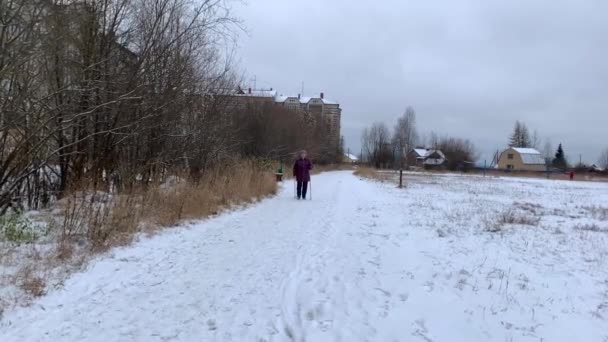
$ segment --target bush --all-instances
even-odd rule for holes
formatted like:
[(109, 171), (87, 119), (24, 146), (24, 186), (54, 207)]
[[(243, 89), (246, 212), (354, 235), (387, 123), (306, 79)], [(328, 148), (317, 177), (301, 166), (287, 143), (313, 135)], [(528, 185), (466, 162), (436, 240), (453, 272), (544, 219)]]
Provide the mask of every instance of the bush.
[(21, 215), (14, 213), (8, 213), (0, 217), (0, 240), (5, 241), (18, 243), (31, 242), (35, 241), (38, 238), (36, 228), (29, 219)]
[(510, 208), (500, 213), (494, 218), (490, 220), (486, 220), (486, 230), (490, 232), (499, 232), (503, 230), (506, 225), (537, 226), (540, 222), (541, 218), (536, 215), (532, 215), (526, 212)]

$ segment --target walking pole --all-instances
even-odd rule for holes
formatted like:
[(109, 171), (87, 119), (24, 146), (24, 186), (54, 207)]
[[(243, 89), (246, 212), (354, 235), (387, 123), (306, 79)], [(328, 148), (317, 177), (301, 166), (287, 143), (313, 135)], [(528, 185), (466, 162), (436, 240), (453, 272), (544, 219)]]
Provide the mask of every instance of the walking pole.
[(310, 191), (309, 200), (313, 201), (312, 200), (312, 178), (309, 182)]

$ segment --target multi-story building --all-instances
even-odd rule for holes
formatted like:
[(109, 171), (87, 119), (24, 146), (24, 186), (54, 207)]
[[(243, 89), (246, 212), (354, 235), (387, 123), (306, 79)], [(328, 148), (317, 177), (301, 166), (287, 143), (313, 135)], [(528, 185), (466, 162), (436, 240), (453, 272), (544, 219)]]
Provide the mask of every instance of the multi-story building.
[(228, 96), (234, 100), (234, 104), (239, 108), (243, 108), (254, 105), (267, 105), (272, 103), (294, 112), (307, 113), (313, 115), (322, 117), (325, 121), (329, 128), (328, 143), (337, 149), (340, 142), (340, 121), (342, 114), (342, 110), (338, 102), (329, 100), (325, 98), (325, 94), (320, 93), (318, 97), (305, 97), (300, 95), (292, 96), (279, 95), (277, 91), (272, 89), (267, 90), (259, 89), (243, 88), (239, 87), (234, 91), (229, 91)]
[(320, 93), (318, 97), (304, 97), (299, 94), (296, 96), (290, 96), (280, 95), (277, 91), (272, 89), (266, 90), (261, 90), (249, 88), (245, 89), (240, 87), (235, 91), (230, 91), (228, 96), (234, 100), (235, 105), (241, 108), (254, 105), (267, 105), (271, 103), (285, 108), (291, 111), (307, 113), (321, 116), (325, 121), (329, 128), (329, 143), (337, 148), (340, 142), (340, 137), (341, 109), (339, 103), (325, 98), (324, 93)]
[(339, 103), (326, 99), (323, 92), (319, 97), (304, 97), (299, 94), (296, 96), (284, 96), (280, 95), (275, 97), (275, 103), (290, 110), (306, 112), (307, 113), (319, 115), (324, 118), (329, 127), (329, 139), (331, 144), (337, 147), (340, 141), (340, 135), (341, 109)]

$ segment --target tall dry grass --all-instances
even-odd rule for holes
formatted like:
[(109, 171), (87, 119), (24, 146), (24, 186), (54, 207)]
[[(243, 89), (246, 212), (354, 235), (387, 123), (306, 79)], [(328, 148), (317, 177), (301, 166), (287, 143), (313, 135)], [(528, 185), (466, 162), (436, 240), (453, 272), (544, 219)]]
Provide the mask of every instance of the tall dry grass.
[(195, 181), (178, 175), (174, 175), (157, 184), (143, 186), (118, 194), (113, 194), (96, 191), (75, 191), (63, 200), (63, 219), (55, 224), (61, 227), (61, 246), (58, 250), (62, 256), (71, 254), (69, 245), (75, 241), (87, 244), (92, 251), (103, 251), (114, 246), (128, 244), (138, 232), (152, 232), (161, 228), (173, 226), (185, 220), (204, 218), (217, 213), (229, 207), (255, 201), (275, 193), (277, 189), (273, 171), (267, 165), (254, 160), (248, 160), (229, 163), (206, 171), (202, 176)]
[(4, 310), (14, 305), (31, 303), (32, 299), (46, 293), (47, 288), (58, 286), (72, 272), (79, 269), (94, 255), (114, 247), (129, 244), (138, 233), (154, 233), (163, 228), (174, 226), (184, 221), (204, 218), (235, 206), (257, 201), (277, 192), (277, 186), (273, 169), (268, 161), (247, 160), (231, 162), (208, 170), (195, 180), (187, 176), (174, 174), (153, 184), (142, 185), (127, 191), (112, 193), (98, 187), (82, 185), (74, 186), (68, 195), (62, 199), (48, 217), (48, 234), (43, 241), (33, 241), (29, 244), (0, 253), (0, 264), (13, 262), (16, 272), (0, 277), (0, 286), (12, 286), (22, 291), (13, 298), (0, 298), (0, 318)]
[(372, 167), (365, 165), (361, 165), (356, 167), (354, 174), (357, 176), (382, 182), (392, 182), (398, 185), (398, 178), (395, 178), (396, 173), (387, 171), (388, 172), (378, 172), (378, 170)]

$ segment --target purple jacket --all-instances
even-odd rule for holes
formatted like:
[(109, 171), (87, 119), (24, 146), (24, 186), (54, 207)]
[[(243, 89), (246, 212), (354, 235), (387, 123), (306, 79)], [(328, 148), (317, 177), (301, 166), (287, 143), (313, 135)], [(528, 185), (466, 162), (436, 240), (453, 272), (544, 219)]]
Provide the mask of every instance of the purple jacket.
[(305, 158), (304, 159), (298, 158), (295, 162), (293, 168), (293, 175), (299, 183), (300, 182), (306, 181), (306, 182), (310, 181), (310, 171), (313, 167), (312, 163), (309, 159)]

